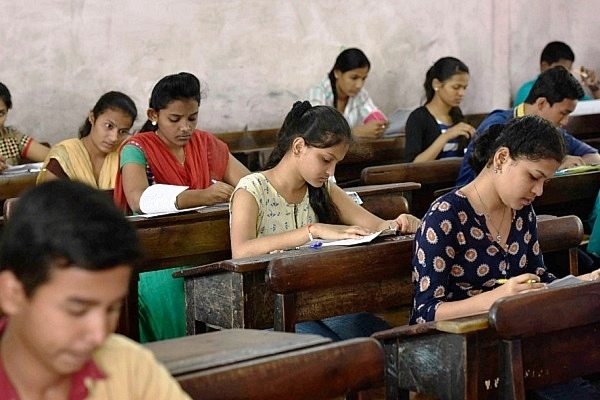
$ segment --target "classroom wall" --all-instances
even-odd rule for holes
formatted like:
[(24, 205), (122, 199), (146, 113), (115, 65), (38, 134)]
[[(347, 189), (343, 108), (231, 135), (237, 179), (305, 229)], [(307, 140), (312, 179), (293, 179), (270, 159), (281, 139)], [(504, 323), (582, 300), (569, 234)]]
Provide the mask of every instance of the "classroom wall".
[(366, 86), (377, 104), (388, 114), (397, 108), (411, 108), (420, 104), (423, 96), (422, 84), (426, 69), (439, 57), (451, 55), (461, 58), (471, 68), (471, 83), (462, 107), (466, 113), (487, 112), (494, 108), (509, 106), (511, 97), (522, 82), (537, 75), (541, 48), (550, 40), (564, 40), (572, 46), (577, 56), (576, 63), (600, 70), (600, 62), (595, 38), (599, 37), (600, 29), (597, 19), (600, 3), (593, 0), (448, 0), (392, 1), (346, 0), (270, 0), (171, 0), (167, 2), (154, 0), (22, 0), (3, 3), (0, 15), (0, 80), (12, 90), (14, 106), (7, 123), (52, 144), (73, 136), (100, 95), (109, 90), (122, 90), (134, 99), (140, 112), (135, 128), (144, 123), (148, 97), (155, 82), (164, 75), (181, 71), (194, 72), (208, 87), (201, 109), (199, 127), (215, 132), (277, 127), (295, 100), (304, 98), (309, 87), (319, 81), (330, 69), (339, 51), (345, 47), (361, 47), (370, 58), (372, 67)]

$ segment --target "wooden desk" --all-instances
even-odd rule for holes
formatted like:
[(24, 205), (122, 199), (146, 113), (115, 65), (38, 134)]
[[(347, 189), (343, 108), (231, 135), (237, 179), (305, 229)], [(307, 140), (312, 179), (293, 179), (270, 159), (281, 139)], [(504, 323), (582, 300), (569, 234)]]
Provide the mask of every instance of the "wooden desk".
[[(597, 335), (600, 328), (600, 282), (586, 282), (573, 287), (552, 289), (540, 292), (518, 295), (502, 299), (495, 303), (488, 314), (452, 320), (400, 327), (373, 335), (383, 343), (386, 356), (386, 399), (408, 398), (408, 390), (435, 395), (442, 399), (480, 399), (497, 398), (501, 388), (511, 387), (513, 380), (507, 378), (511, 368), (519, 368), (525, 390), (534, 389), (547, 384), (560, 382), (571, 378), (600, 371), (600, 352), (594, 350), (597, 346)], [(522, 354), (519, 365), (512, 365), (517, 359), (507, 359), (501, 342), (507, 339), (507, 332), (514, 335), (509, 340), (518, 339)], [(513, 312), (518, 307), (519, 317), (515, 319)], [(503, 355), (504, 359), (499, 359), (499, 354)]]
[(17, 197), (25, 190), (30, 187), (35, 186), (38, 173), (36, 172), (34, 173), (29, 173), (13, 175), (8, 175), (0, 174), (0, 201), (3, 201), (9, 198)]
[(600, 114), (589, 114), (587, 115), (583, 115), (571, 116), (565, 128), (567, 132), (579, 139), (597, 148), (600, 148)]
[(577, 215), (583, 221), (587, 221), (588, 217), (592, 210), (600, 188), (600, 171), (593, 171), (584, 173), (559, 176), (553, 178), (545, 185), (543, 194), (535, 199), (533, 205), (537, 214), (547, 214), (559, 216), (566, 215)]
[[(352, 265), (354, 259), (382, 258), (386, 262), (373, 269), (357, 268), (350, 281), (345, 281), (346, 286), (337, 286), (337, 281), (332, 277), (329, 287), (322, 287), (303, 294), (307, 304), (313, 304), (305, 309), (312, 309), (310, 317), (321, 317), (338, 315), (365, 309), (366, 303), (365, 298), (371, 297), (377, 300), (377, 305), (382, 311), (403, 303), (410, 304), (412, 293), (411, 275), (412, 269), (410, 263), (405, 264), (396, 260), (395, 255), (412, 251), (412, 236), (399, 236), (397, 237), (376, 238), (374, 242), (354, 248), (340, 246), (288, 251), (281, 253), (221, 261), (216, 263), (186, 269), (176, 272), (174, 277), (184, 277), (186, 298), (187, 334), (193, 334), (204, 331), (204, 324), (222, 328), (251, 328), (264, 329), (274, 326), (274, 294), (267, 285), (265, 275), (270, 262), (278, 258), (297, 258), (305, 256), (313, 256), (317, 251), (319, 260), (329, 267), (324, 270), (331, 277), (335, 272), (335, 265), (342, 260), (345, 265)], [(388, 270), (379, 283), (374, 283), (373, 274), (378, 274), (382, 268)]]
[(375, 339), (364, 338), (335, 343), (316, 335), (299, 335), (275, 332), (233, 329), (145, 344), (167, 368), (192, 398), (205, 399), (326, 399), (342, 396), (352, 391), (383, 382), (383, 350)]
[[(398, 135), (375, 139), (355, 139), (351, 145), (346, 156), (337, 166), (335, 172), (336, 180), (341, 187), (345, 187), (365, 184), (361, 182), (361, 171), (368, 166), (384, 165), (404, 162), (405, 135)], [(381, 182), (384, 184), (396, 182)], [(417, 182), (413, 180), (407, 180), (407, 181)]]
[[(137, 230), (141, 246), (147, 258), (139, 266), (138, 273), (180, 266), (208, 264), (231, 258), (228, 203), (203, 208), (194, 212), (150, 218), (137, 217), (128, 217)], [(408, 205), (404, 195), (409, 196), (410, 191), (418, 189), (421, 185), (409, 182), (401, 184), (366, 186), (346, 189), (358, 193), (363, 201), (363, 207), (385, 219), (393, 219), (400, 213), (408, 211)], [(139, 339), (138, 316), (138, 295), (128, 296), (123, 313), (123, 317), (119, 332), (135, 339)], [(133, 278), (129, 293), (137, 293), (137, 277)]]

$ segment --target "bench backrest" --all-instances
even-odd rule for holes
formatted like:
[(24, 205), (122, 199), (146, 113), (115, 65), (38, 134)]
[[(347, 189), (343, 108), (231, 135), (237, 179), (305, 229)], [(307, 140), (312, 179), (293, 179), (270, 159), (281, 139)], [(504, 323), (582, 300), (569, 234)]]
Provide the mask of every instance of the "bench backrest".
[(329, 399), (342, 397), (353, 398), (359, 390), (381, 385), (383, 381), (384, 356), (381, 346), (375, 339), (362, 338), (333, 343), (324, 338), (313, 335), (293, 335), (274, 332), (258, 332), (254, 330), (227, 330), (145, 344), (167, 368), (191, 397), (200, 399)]
[(539, 292), (508, 297), (496, 301), (490, 310), (489, 321), (500, 340), (499, 349), (499, 369), (502, 379), (499, 387), (501, 399), (525, 400), (525, 390), (537, 386), (560, 382), (583, 375), (593, 374), (600, 371), (600, 352), (596, 351), (597, 345), (597, 334), (600, 327), (600, 282), (584, 282), (570, 287), (554, 288)]
[(558, 251), (568, 250), (569, 254), (569, 272), (574, 275), (578, 275), (578, 257), (577, 255), (578, 249), (583, 239), (584, 231), (583, 224), (579, 217), (572, 215), (559, 217), (545, 216), (540, 216), (538, 220), (538, 237), (541, 249), (544, 254)]
[[(365, 246), (349, 247), (343, 251), (333, 252), (316, 251), (312, 254), (304, 254), (300, 257), (277, 258), (269, 263), (266, 273), (266, 282), (269, 289), (275, 293), (274, 320), (275, 330), (294, 332), (297, 322), (362, 311), (382, 311), (397, 306), (411, 304), (413, 289), (411, 280), (412, 236), (391, 243), (376, 243)], [(330, 298), (337, 296), (340, 301), (332, 302), (318, 301), (319, 297)], [(348, 296), (348, 288), (352, 288), (352, 295)]]

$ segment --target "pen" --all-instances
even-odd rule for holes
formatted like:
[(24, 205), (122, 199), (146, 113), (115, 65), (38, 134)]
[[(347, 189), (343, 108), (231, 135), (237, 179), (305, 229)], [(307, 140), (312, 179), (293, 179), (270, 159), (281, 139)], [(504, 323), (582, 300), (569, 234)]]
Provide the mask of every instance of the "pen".
[(312, 243), (309, 247), (313, 249), (316, 249), (322, 246), (323, 243), (319, 241), (318, 242)]
[(572, 72), (579, 74), (582, 78), (586, 79), (588, 76), (588, 74), (584, 71), (580, 69), (573, 69)]
[[(504, 284), (508, 282), (508, 279), (496, 279), (496, 284)], [(523, 283), (531, 283), (529, 284), (535, 283), (539, 283), (539, 281), (532, 279), (530, 279)]]

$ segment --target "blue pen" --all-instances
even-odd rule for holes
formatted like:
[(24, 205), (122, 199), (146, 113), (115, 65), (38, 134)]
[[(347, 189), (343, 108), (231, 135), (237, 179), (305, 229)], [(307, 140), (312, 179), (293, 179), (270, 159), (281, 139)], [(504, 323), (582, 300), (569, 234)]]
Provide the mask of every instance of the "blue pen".
[(313, 249), (316, 249), (321, 247), (323, 243), (319, 241), (319, 242), (312, 243), (309, 247)]

